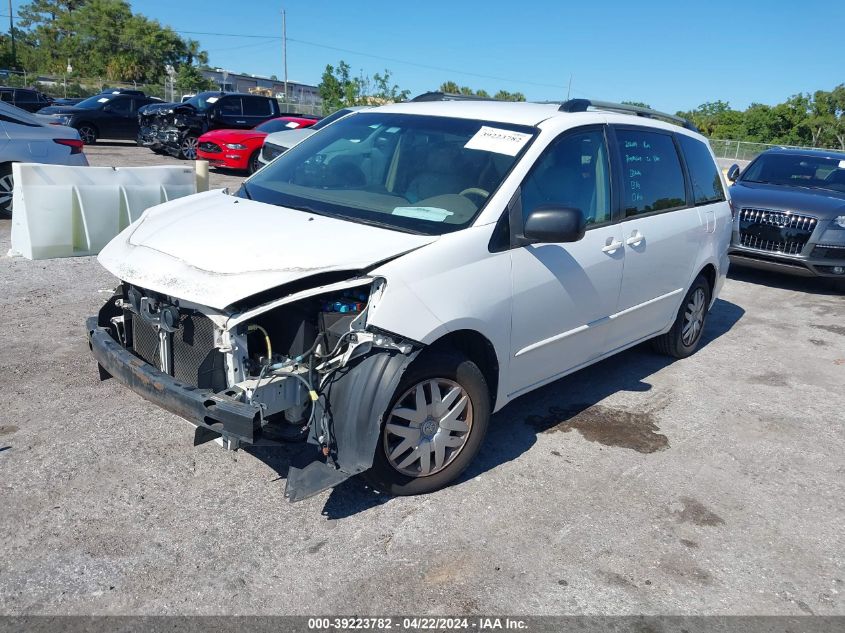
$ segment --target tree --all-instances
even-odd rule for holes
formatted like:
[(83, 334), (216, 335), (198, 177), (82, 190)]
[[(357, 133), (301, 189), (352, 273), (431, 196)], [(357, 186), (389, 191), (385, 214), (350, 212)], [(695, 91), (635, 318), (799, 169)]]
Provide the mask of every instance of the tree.
[(507, 101), (522, 102), (527, 101), (525, 97), (521, 92), (517, 92), (513, 93), (503, 90), (499, 90), (493, 97), (494, 99), (502, 101)]
[[(460, 86), (455, 82), (450, 80), (442, 83), (437, 91), (449, 94), (459, 94), (469, 96), (474, 96), (484, 98), (491, 98), (489, 92), (484, 89), (480, 89), (476, 90), (468, 86)], [(521, 93), (517, 92), (513, 93), (503, 90), (499, 90), (492, 98), (497, 100), (508, 101), (525, 101), (525, 96)]]
[(372, 80), (362, 72), (355, 79), (351, 75), (351, 68), (347, 63), (341, 60), (337, 67), (328, 64), (323, 73), (318, 89), (323, 102), (323, 113), (327, 114), (343, 107), (358, 105), (376, 105), (408, 99), (409, 91), (400, 89), (398, 85), (392, 83), (391, 72), (385, 69), (384, 74), (376, 73)]
[(620, 102), (623, 104), (635, 106), (644, 108), (648, 109), (652, 109), (650, 105), (646, 103), (637, 101), (626, 101), (628, 100)]
[(19, 8), (20, 46), (19, 57), (27, 69), (33, 72), (44, 72), (63, 74), (69, 59), (80, 76), (103, 77), (110, 81), (158, 82), (164, 74), (166, 65), (178, 66), (182, 64), (207, 63), (209, 57), (196, 41), (183, 39), (173, 30), (140, 14), (134, 14), (127, 0), (33, 0)]
[(181, 65), (178, 70), (175, 80), (175, 87), (183, 93), (196, 93), (208, 90), (213, 90), (217, 88), (217, 84), (213, 81), (204, 77), (197, 68), (186, 63)]
[(373, 76), (373, 90), (371, 96), (376, 100), (386, 103), (393, 103), (406, 100), (410, 94), (408, 89), (403, 90), (396, 84), (391, 84), (391, 72), (385, 68), (384, 74), (375, 73)]

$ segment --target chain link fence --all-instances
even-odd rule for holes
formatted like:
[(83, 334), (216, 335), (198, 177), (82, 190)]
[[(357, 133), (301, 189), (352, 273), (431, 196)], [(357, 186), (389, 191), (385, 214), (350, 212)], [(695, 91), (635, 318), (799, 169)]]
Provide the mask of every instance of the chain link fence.
[(710, 139), (709, 142), (717, 158), (729, 159), (739, 161), (749, 161), (767, 149), (774, 148), (807, 149), (829, 149), (833, 151), (843, 151), (843, 148), (826, 148), (770, 144), (742, 141), (719, 139)]

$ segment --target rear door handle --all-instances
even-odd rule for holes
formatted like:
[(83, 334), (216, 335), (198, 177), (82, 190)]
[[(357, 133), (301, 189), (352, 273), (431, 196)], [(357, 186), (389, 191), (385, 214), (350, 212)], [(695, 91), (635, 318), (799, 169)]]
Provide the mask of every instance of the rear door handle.
[(644, 240), (644, 236), (636, 229), (629, 238), (627, 238), (625, 243), (630, 246), (637, 246), (641, 244)]
[(600, 250), (605, 253), (611, 254), (616, 251), (622, 246), (622, 242), (617, 240), (614, 238), (609, 238), (610, 241)]

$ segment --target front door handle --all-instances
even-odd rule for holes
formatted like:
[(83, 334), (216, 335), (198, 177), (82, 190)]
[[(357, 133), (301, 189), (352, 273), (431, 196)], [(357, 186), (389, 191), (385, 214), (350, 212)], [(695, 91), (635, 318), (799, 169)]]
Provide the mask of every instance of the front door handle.
[(627, 238), (625, 243), (630, 246), (638, 246), (644, 241), (644, 237), (638, 230), (634, 230), (629, 238)]
[(601, 250), (605, 253), (611, 254), (618, 250), (622, 246), (622, 242), (617, 240), (614, 238), (609, 238), (609, 240), (606, 244)]

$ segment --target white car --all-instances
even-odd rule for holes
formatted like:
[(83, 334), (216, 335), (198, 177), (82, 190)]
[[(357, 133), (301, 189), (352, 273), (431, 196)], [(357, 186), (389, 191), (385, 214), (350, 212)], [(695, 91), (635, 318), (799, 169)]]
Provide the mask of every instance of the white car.
[(472, 101), (395, 104), (348, 116), (299, 144), (247, 180), (236, 196), (211, 191), (153, 207), (103, 249), (98, 260), (122, 281), (115, 295), (88, 324), (89, 341), (103, 377), (114, 376), (139, 394), (196, 425), (196, 443), (215, 438), (228, 447), (307, 438), (308, 466), (289, 470), (286, 494), (296, 501), (362, 472), (376, 488), (396, 495), (433, 491), (456, 479), (475, 457), (493, 413), (521, 395), (650, 338), (658, 350), (681, 359), (695, 351), (727, 271), (732, 212), (708, 142), (683, 120), (635, 107), (575, 100), (560, 105)]
[(341, 109), (322, 119), (310, 127), (285, 130), (269, 134), (265, 139), (258, 159), (261, 167), (267, 164), (293, 146), (334, 122), (355, 112), (368, 109), (368, 106), (353, 106)]
[(86, 166), (88, 164), (78, 132), (74, 129), (47, 123), (48, 118), (40, 115), (35, 115), (0, 101), (0, 217), (11, 214), (13, 185), (12, 164), (16, 162), (39, 163)]

